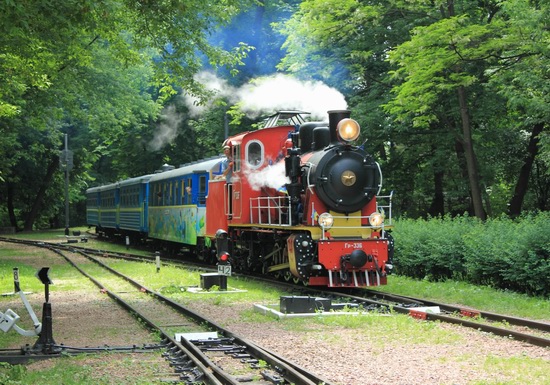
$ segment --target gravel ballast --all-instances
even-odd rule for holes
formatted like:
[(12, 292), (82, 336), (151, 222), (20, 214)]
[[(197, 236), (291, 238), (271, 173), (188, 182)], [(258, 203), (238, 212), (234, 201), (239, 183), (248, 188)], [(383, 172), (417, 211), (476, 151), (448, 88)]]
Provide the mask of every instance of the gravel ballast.
[[(402, 315), (378, 315), (364, 316), (365, 327), (346, 328), (328, 321), (322, 322), (310, 319), (298, 322), (254, 314), (254, 303), (245, 301), (217, 301), (214, 294), (186, 301), (185, 305), (238, 335), (253, 341), (261, 346), (280, 354), (337, 385), (432, 384), (550, 384), (547, 375), (550, 371), (550, 349), (537, 347), (458, 326), (416, 320)], [(69, 346), (136, 345), (154, 343), (154, 337), (129, 315), (91, 284), (88, 289), (67, 291), (50, 290), (53, 315), (53, 328), (55, 341)], [(542, 374), (539, 370), (527, 371), (529, 378), (519, 377), (514, 373), (514, 361), (524, 363), (526, 358), (540, 362), (548, 371)], [(114, 384), (131, 384), (131, 378), (139, 373), (127, 365), (113, 368)], [(23, 315), (27, 315), (18, 297), (2, 297), (0, 311), (10, 308)], [(44, 297), (43, 293), (31, 293), (28, 298), (39, 317)], [(399, 317), (400, 323), (410, 323), (417, 334), (402, 334), (399, 324), (388, 321), (387, 317)], [(54, 363), (42, 362), (29, 366), (37, 369)], [(18, 342), (9, 347), (16, 348), (22, 345)], [(34, 339), (28, 338), (28, 343), (33, 345)], [(380, 322), (387, 326), (381, 329)], [(68, 283), (56, 282), (60, 286)], [(139, 362), (139, 355), (133, 359)], [(93, 365), (93, 357), (88, 364)]]

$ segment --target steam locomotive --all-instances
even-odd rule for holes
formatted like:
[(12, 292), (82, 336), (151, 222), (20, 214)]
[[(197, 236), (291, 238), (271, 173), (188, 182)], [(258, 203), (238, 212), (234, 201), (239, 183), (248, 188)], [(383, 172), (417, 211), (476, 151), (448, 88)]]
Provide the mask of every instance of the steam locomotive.
[(176, 250), (183, 247), (192, 250), (199, 259), (226, 264), (237, 270), (257, 272), (311, 285), (334, 287), (359, 287), (386, 284), (391, 269), (394, 244), (390, 233), (392, 225), (392, 194), (381, 196), (382, 174), (378, 163), (360, 146), (353, 145), (360, 135), (360, 127), (347, 110), (328, 112), (329, 122), (306, 122), (307, 113), (300, 111), (281, 111), (267, 118), (263, 128), (228, 137), (222, 145), (230, 149), (230, 180), (222, 176), (225, 157), (214, 157), (175, 168), (167, 167), (160, 172), (93, 188), (87, 190), (87, 221), (98, 233), (111, 236), (120, 235), (138, 239), (150, 238)]

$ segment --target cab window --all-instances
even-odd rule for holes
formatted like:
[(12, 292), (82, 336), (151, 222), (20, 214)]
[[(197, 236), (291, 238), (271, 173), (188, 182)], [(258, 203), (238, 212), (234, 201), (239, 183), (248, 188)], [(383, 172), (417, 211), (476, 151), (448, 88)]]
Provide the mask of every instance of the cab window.
[(254, 140), (246, 144), (246, 150), (245, 156), (248, 167), (255, 169), (259, 167), (263, 164), (264, 153), (264, 149), (263, 145), (260, 141)]

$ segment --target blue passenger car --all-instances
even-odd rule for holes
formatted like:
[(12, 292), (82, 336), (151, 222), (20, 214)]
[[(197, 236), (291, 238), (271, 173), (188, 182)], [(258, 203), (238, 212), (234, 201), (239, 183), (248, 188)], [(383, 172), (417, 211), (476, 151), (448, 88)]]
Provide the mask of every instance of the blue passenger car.
[(87, 200), (86, 209), (86, 219), (89, 226), (99, 226), (99, 199), (100, 199), (98, 186), (87, 190), (86, 193)]
[(118, 183), (114, 183), (107, 185), (98, 187), (99, 197), (98, 224), (98, 228), (108, 235), (115, 234), (118, 229), (118, 217), (119, 192)]
[(118, 183), (119, 189), (118, 228), (125, 233), (132, 232), (140, 233), (145, 236), (148, 232), (147, 223), (148, 218), (149, 180), (152, 175), (148, 175), (125, 180)]
[(208, 193), (208, 181), (215, 173), (219, 172), (221, 161), (225, 158), (217, 157), (212, 159), (185, 165), (179, 168), (153, 175), (149, 181), (149, 237), (162, 240), (193, 245), (197, 245), (197, 237), (203, 236), (205, 232), (206, 197)]

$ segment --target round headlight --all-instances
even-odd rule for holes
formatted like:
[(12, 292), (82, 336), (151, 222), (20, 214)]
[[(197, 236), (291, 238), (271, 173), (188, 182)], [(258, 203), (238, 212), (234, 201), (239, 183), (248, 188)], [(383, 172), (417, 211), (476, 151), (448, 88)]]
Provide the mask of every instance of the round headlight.
[(384, 216), (380, 213), (376, 212), (372, 214), (371, 213), (369, 220), (372, 227), (379, 227), (383, 224), (384, 220)]
[(337, 135), (340, 141), (349, 142), (356, 140), (359, 136), (360, 132), (360, 127), (358, 123), (354, 120), (349, 118), (345, 118), (340, 121), (337, 126)]
[(334, 220), (333, 216), (329, 213), (325, 212), (318, 217), (318, 222), (321, 227), (326, 230), (331, 228), (334, 222)]

